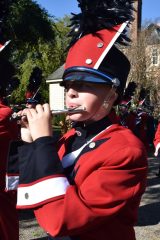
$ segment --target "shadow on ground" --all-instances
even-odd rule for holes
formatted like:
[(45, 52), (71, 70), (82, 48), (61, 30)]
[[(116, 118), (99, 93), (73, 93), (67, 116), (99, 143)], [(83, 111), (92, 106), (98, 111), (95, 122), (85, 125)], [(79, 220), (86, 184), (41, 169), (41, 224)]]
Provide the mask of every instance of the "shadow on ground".
[(33, 210), (19, 210), (19, 218), (20, 222), (22, 220), (30, 220), (35, 218)]
[(145, 193), (143, 197), (142, 204), (143, 202), (142, 206), (139, 207), (138, 222), (136, 226), (151, 226), (156, 225), (160, 223), (160, 201), (159, 203), (160, 195), (160, 178), (155, 176), (158, 170), (160, 162), (160, 159), (155, 158), (153, 155), (148, 158), (148, 160), (149, 172), (147, 182), (147, 187)]
[(152, 203), (147, 205), (141, 206), (139, 209), (139, 217), (138, 222), (136, 226), (148, 226), (155, 225), (160, 223), (160, 203), (158, 202), (154, 203)]
[(70, 238), (66, 237), (62, 237), (58, 238), (57, 236), (57, 238), (53, 238), (43, 237), (44, 238), (31, 239), (32, 240), (70, 240)]

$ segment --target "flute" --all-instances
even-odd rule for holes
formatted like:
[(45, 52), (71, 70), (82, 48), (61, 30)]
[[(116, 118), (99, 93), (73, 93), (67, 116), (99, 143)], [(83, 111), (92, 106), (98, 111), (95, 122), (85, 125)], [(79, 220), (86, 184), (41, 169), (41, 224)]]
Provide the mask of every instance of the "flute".
[[(86, 108), (81, 106), (79, 107), (71, 108), (60, 110), (51, 110), (51, 115), (54, 115), (67, 114), (80, 113), (85, 111), (86, 109)], [(11, 115), (10, 120), (11, 121), (16, 120), (20, 120), (21, 118), (26, 116), (25, 114), (21, 115), (19, 115), (19, 114), (15, 112)]]

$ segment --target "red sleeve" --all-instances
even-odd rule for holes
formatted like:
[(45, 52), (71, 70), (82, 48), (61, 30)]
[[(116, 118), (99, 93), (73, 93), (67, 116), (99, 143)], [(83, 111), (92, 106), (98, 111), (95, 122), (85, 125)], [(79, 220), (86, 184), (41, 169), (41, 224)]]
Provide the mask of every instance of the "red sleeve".
[[(41, 227), (47, 232), (54, 236), (69, 235), (75, 235), (83, 232), (87, 229), (92, 229), (103, 221), (111, 220), (111, 216), (118, 214), (122, 210), (126, 208), (126, 213), (131, 209), (127, 209), (128, 203), (131, 207), (132, 203), (135, 210), (135, 202), (138, 204), (141, 196), (145, 189), (146, 167), (143, 165), (145, 156), (142, 156), (142, 151), (135, 148), (126, 148), (109, 156), (110, 160), (102, 165), (94, 171), (92, 170), (86, 179), (79, 186), (77, 182), (75, 186), (69, 186), (65, 194), (49, 203), (42, 205), (35, 210), (36, 217)], [(133, 218), (136, 218), (136, 210), (133, 215)]]
[(0, 122), (4, 121), (9, 118), (12, 113), (11, 107), (10, 109), (9, 107), (2, 104), (0, 104)]
[(116, 113), (115, 109), (113, 108), (112, 108), (108, 116), (110, 121), (111, 121), (112, 124), (119, 123), (120, 121), (119, 117)]
[(2, 104), (0, 104), (0, 136), (7, 139), (11, 140), (13, 139), (17, 139), (18, 137), (18, 133), (19, 131), (18, 126), (16, 121), (12, 122), (11, 123), (9, 119), (10, 117), (13, 112), (11, 108)]
[(5, 181), (6, 167), (8, 152), (10, 143), (12, 140), (16, 140), (18, 137), (18, 131), (19, 133), (18, 127), (16, 122), (11, 122), (10, 123), (9, 118), (12, 112), (12, 110), (7, 106), (0, 104), (0, 145), (1, 149), (0, 158), (0, 190), (3, 190), (4, 192), (5, 186)]
[(154, 142), (155, 148), (157, 144), (160, 143), (160, 123), (159, 123), (155, 134)]

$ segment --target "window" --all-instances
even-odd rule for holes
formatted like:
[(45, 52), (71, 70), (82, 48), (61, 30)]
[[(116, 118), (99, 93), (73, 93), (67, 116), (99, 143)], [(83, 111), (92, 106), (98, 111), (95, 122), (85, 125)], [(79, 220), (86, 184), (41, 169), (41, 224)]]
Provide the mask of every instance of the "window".
[(158, 50), (159, 49), (155, 48), (153, 49), (152, 50), (152, 64), (154, 65), (158, 65)]

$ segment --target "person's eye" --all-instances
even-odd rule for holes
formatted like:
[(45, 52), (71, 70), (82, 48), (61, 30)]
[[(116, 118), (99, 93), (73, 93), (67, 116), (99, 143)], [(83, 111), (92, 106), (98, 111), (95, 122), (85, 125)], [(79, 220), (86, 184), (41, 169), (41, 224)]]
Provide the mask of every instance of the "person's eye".
[(67, 85), (65, 85), (64, 88), (65, 91), (69, 90), (68, 89)]
[(83, 89), (86, 90), (92, 90), (93, 89), (93, 85), (90, 83), (85, 82), (83, 85)]
[(86, 82), (85, 85), (86, 87), (91, 88), (92, 88), (93, 85), (90, 83)]
[(65, 92), (69, 91), (70, 88), (72, 88), (77, 91), (79, 91), (79, 92), (92, 90), (93, 86), (91, 83), (85, 82), (75, 82), (73, 83), (69, 83), (64, 86), (65, 90)]

